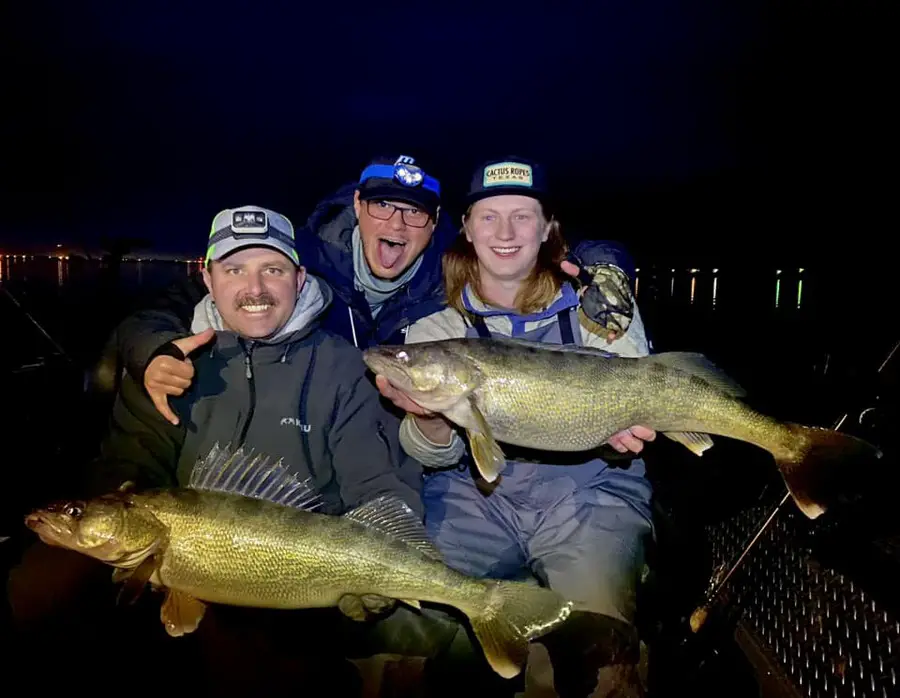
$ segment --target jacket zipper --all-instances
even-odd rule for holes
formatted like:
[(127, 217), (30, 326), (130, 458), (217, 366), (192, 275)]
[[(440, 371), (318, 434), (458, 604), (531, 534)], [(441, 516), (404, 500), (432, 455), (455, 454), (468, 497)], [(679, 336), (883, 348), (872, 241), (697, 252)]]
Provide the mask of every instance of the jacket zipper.
[(245, 375), (248, 381), (249, 393), (249, 409), (238, 440), (237, 448), (243, 445), (252, 420), (255, 408), (256, 397), (255, 392), (255, 385), (252, 367), (252, 362), (251, 358), (254, 344), (251, 342), (248, 347), (245, 347), (245, 355), (244, 359), (245, 369)]
[[(315, 369), (317, 349), (315, 343), (312, 343), (310, 356), (308, 366), (301, 390), (299, 409), (299, 417), (302, 424), (309, 424), (307, 409), (307, 405), (310, 386)], [(301, 441), (307, 468), (312, 472), (314, 471), (310, 445), (309, 440), (309, 435), (305, 432), (301, 434)]]

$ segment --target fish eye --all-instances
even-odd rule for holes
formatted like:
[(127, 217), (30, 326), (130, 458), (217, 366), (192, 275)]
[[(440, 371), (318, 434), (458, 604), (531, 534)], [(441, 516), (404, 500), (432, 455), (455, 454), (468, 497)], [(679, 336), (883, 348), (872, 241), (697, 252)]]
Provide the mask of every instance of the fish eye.
[(75, 519), (80, 519), (83, 515), (84, 511), (84, 507), (79, 503), (71, 503), (66, 506), (64, 510), (65, 514)]
[(401, 350), (396, 354), (396, 358), (401, 361), (405, 363), (408, 363), (409, 359), (409, 357), (408, 353), (403, 350)]

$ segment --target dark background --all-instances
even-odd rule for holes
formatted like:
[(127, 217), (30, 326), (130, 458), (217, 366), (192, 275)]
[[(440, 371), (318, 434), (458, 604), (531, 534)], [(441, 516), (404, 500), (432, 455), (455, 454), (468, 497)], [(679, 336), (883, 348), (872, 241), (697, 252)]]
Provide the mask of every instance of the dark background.
[(892, 225), (895, 146), (888, 47), (890, 24), (886, 2), (612, 2), (454, 3), (116, 2), (5, 2), (0, 13), (0, 76), (3, 84), (0, 247), (11, 249), (58, 243), (90, 245), (106, 236), (142, 237), (160, 251), (198, 252), (214, 213), (224, 207), (253, 203), (273, 207), (302, 222), (318, 199), (357, 175), (370, 156), (381, 153), (414, 155), (442, 180), (450, 216), (459, 216), (458, 197), (480, 159), (512, 152), (539, 158), (548, 165), (570, 235), (622, 238), (642, 260), (704, 264), (794, 263), (807, 267), (884, 261), (875, 240)]
[[(689, 0), (678, 2), (266, 2), (8, 1), (0, 4), (0, 334), (0, 383), (7, 409), (0, 436), (6, 479), (0, 495), (0, 534), (17, 538), (0, 547), (0, 569), (11, 567), (30, 538), (21, 527), (22, 512), (68, 492), (75, 468), (96, 450), (108, 405), (87, 379), (116, 322), (146, 297), (197, 267), (177, 263), (84, 261), (74, 251), (130, 248), (200, 257), (213, 215), (222, 208), (256, 203), (285, 213), (299, 226), (320, 199), (357, 175), (374, 154), (412, 155), (444, 184), (446, 214), (458, 219), (460, 198), (479, 160), (518, 153), (546, 163), (568, 237), (620, 238), (637, 257), (638, 304), (658, 350), (702, 351), (746, 387), (753, 405), (778, 418), (829, 427), (843, 412), (852, 415), (846, 426), (889, 448), (897, 430), (897, 359), (881, 378), (874, 373), (897, 340), (896, 185), (896, 70), (887, 47), (897, 34), (888, 2)], [(665, 545), (675, 580), (662, 604), (691, 611), (712, 570), (708, 560), (693, 557), (709, 523), (723, 520), (782, 488), (768, 453), (724, 437), (700, 460), (662, 437), (647, 449), (662, 499), (673, 505), (678, 532)], [(848, 472), (847, 487), (880, 487), (871, 470)], [(874, 411), (865, 424), (854, 416), (873, 403), (894, 405)], [(868, 534), (837, 550), (866, 551)], [(874, 575), (895, 591), (897, 586), (882, 564)], [(720, 672), (733, 694), (737, 680), (730, 666)], [(692, 668), (679, 659), (665, 681)], [(897, 519), (891, 503), (868, 507)], [(47, 251), (72, 253), (70, 260), (46, 258)], [(42, 644), (16, 641), (25, 653)], [(27, 262), (9, 253), (36, 252)], [(85, 637), (83, 626), (63, 637)]]

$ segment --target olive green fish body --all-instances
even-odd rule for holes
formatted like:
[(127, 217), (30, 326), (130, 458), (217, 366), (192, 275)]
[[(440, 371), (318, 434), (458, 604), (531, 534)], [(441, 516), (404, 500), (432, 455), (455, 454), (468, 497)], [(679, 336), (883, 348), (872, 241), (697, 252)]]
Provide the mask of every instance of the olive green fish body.
[(396, 598), (445, 603), (470, 611), (481, 604), (488, 587), (482, 582), (470, 579), (397, 539), (374, 532), (354, 521), (219, 492), (201, 492), (186, 489), (134, 495), (134, 503), (151, 511), (165, 526), (169, 537), (156, 575), (162, 585), (210, 602), (251, 607), (290, 609), (335, 606), (344, 594), (376, 594)]
[(520, 673), (528, 652), (528, 642), (564, 623), (578, 600), (567, 600), (553, 590), (526, 583), (468, 577), (446, 565), (419, 519), (405, 503), (389, 496), (375, 498), (339, 517), (315, 512), (321, 498), (306, 481), (299, 481), (282, 463), (216, 447), (195, 465), (187, 487), (136, 492), (126, 483), (119, 491), (84, 502), (59, 502), (29, 514), (24, 522), (47, 543), (72, 549), (116, 567), (113, 579), (123, 582), (126, 599), (140, 593), (147, 582), (167, 590), (160, 617), (169, 635), (178, 636), (195, 631), (204, 615), (207, 603), (274, 609), (300, 609), (335, 606), (357, 619), (364, 608), (381, 608), (393, 598), (418, 607), (421, 601), (452, 606), (465, 613), (491, 667), (508, 679)]
[(636, 424), (645, 425), (660, 432), (700, 432), (740, 439), (769, 450), (788, 451), (797, 437), (787, 426), (752, 409), (721, 386), (693, 372), (689, 361), (682, 367), (663, 364), (654, 358), (600, 358), (594, 353), (572, 351), (544, 352), (532, 349), (517, 352), (506, 360), (492, 355), (484, 345), (475, 344), (468, 349), (470, 358), (480, 369), (484, 382), (473, 391), (476, 403), (498, 440), (526, 447), (554, 451), (578, 451), (594, 449), (603, 444), (614, 434)]
[(596, 349), (556, 346), (506, 338), (460, 338), (392, 346), (378, 346), (365, 350), (363, 358), (373, 372), (382, 374), (421, 406), (440, 413), (466, 430), (473, 459), (483, 478), (494, 483), (507, 463), (498, 441), (549, 452), (589, 451), (605, 444), (612, 435), (637, 424), (660, 432), (700, 455), (712, 445), (710, 433), (740, 440), (770, 451), (798, 507), (812, 519), (826, 511), (825, 474), (852, 460), (881, 456), (877, 448), (848, 434), (781, 422), (752, 409), (740, 399), (746, 392), (699, 353), (668, 352), (639, 358), (616, 357)]

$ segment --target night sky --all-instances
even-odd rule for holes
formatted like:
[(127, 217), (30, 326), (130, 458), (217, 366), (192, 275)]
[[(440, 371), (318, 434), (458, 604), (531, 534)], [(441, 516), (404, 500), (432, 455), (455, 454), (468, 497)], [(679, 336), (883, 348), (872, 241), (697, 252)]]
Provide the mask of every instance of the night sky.
[[(199, 251), (216, 210), (251, 203), (272, 207), (302, 222), (318, 199), (357, 175), (371, 155), (404, 153), (416, 157), (445, 184), (448, 214), (459, 217), (458, 199), (475, 164), (487, 157), (516, 153), (544, 160), (560, 200), (562, 223), (572, 234), (624, 239), (636, 253), (715, 261), (775, 257), (811, 264), (872, 256), (866, 245), (890, 227), (896, 119), (889, 109), (897, 79), (889, 70), (887, 13), (871, 2), (533, 2), (438, 3), (140, 2), (28, 2), (4, 3), (0, 15), (3, 98), (0, 244), (8, 248), (37, 241), (91, 244), (105, 236), (144, 237), (164, 251)], [(824, 242), (833, 233), (845, 242)]]

